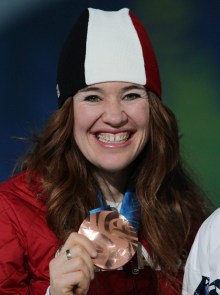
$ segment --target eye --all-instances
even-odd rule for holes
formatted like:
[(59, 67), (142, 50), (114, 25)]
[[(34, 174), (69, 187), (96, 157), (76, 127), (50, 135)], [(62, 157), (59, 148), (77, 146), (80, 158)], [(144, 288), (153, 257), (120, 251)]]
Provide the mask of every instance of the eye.
[(101, 98), (99, 96), (95, 95), (89, 95), (85, 97), (84, 100), (86, 101), (93, 102), (97, 102), (101, 100)]
[(124, 98), (124, 100), (134, 100), (141, 97), (141, 95), (137, 93), (128, 93), (130, 94), (126, 94)]

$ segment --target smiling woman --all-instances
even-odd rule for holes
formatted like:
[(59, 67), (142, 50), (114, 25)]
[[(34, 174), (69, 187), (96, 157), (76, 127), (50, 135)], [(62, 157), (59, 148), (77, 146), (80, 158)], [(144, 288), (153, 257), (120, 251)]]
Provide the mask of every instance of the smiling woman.
[(76, 93), (73, 99), (74, 113), (74, 138), (77, 145), (87, 160), (99, 169), (116, 173), (120, 173), (120, 177), (124, 178), (123, 174), (126, 173), (129, 166), (137, 157), (143, 149), (148, 139), (149, 133), (149, 104), (146, 89), (142, 86), (137, 87), (137, 85), (125, 82), (106, 82), (93, 85), (93, 87), (88, 87)]
[(183, 268), (198, 227), (208, 214), (205, 198), (183, 167), (179, 151), (179, 138), (177, 122), (173, 113), (162, 103), (160, 76), (154, 51), (145, 29), (133, 13), (127, 8), (112, 12), (89, 8), (84, 11), (75, 24), (63, 47), (59, 60), (57, 80), (58, 109), (52, 116), (41, 133), (34, 137), (34, 146), (22, 161), (20, 172), (0, 186), (0, 226), (1, 230), (0, 241), (0, 294), (28, 294), (41, 295), (46, 293), (51, 295), (70, 294), (108, 295), (118, 294), (179, 295), (181, 291)]

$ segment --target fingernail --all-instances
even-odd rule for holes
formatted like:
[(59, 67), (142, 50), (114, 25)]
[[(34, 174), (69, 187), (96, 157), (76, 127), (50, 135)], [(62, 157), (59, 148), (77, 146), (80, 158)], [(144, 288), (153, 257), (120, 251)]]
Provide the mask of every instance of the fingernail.
[(91, 254), (93, 256), (91, 257), (96, 257), (97, 255), (97, 251), (95, 250), (93, 250)]

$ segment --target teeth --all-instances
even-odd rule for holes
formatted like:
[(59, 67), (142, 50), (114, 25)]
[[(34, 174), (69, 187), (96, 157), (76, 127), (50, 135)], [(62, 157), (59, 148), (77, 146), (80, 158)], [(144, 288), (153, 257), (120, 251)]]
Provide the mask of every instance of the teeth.
[(96, 136), (99, 140), (103, 142), (116, 143), (121, 143), (127, 141), (127, 140), (129, 137), (129, 133), (125, 132), (123, 133), (117, 134), (101, 133), (96, 135)]

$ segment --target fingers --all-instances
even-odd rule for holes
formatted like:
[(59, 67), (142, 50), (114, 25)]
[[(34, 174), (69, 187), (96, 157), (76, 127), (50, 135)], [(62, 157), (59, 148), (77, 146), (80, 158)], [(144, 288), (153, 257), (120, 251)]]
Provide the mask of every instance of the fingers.
[(96, 252), (95, 247), (92, 242), (85, 237), (77, 233), (72, 233), (69, 237), (59, 253), (50, 263), (51, 295), (70, 294), (87, 294), (90, 282), (94, 277), (94, 266), (91, 258), (98, 256)]
[[(50, 280), (51, 290), (51, 295), (70, 294), (87, 294), (88, 289), (90, 284), (90, 275), (88, 269), (86, 266), (77, 267), (81, 265), (76, 265), (76, 269), (72, 272), (64, 273), (62, 273), (62, 270), (51, 276), (51, 282)], [(54, 267), (52, 262), (50, 265), (50, 272), (51, 274), (51, 269)], [(78, 269), (79, 267), (79, 270), (75, 270)]]
[[(82, 235), (77, 233), (71, 233), (69, 237), (61, 250), (59, 257), (62, 254), (63, 259), (67, 260), (66, 251), (68, 250), (70, 251), (70, 255), (75, 259), (77, 258), (78, 264), (84, 263), (88, 267), (90, 274), (90, 278), (93, 279), (94, 277), (94, 266), (91, 257), (93, 258), (97, 256), (97, 252), (96, 251), (95, 246), (89, 239)], [(70, 266), (73, 263), (69, 263)]]
[(76, 245), (69, 249), (71, 255), (71, 259), (69, 261), (67, 258), (66, 251), (62, 250), (56, 259), (56, 263), (58, 264), (60, 268), (59, 271), (62, 271), (62, 273), (67, 273), (80, 270), (80, 269), (85, 270), (85, 275), (89, 274), (91, 280), (92, 279), (94, 278), (94, 266), (91, 257), (85, 249), (80, 245)]
[(64, 245), (62, 249), (61, 248), (61, 253), (69, 249), (75, 245), (81, 245), (84, 247), (91, 257), (95, 258), (97, 255), (96, 249), (94, 244), (86, 237), (80, 234), (73, 232), (75, 233), (71, 233)]

